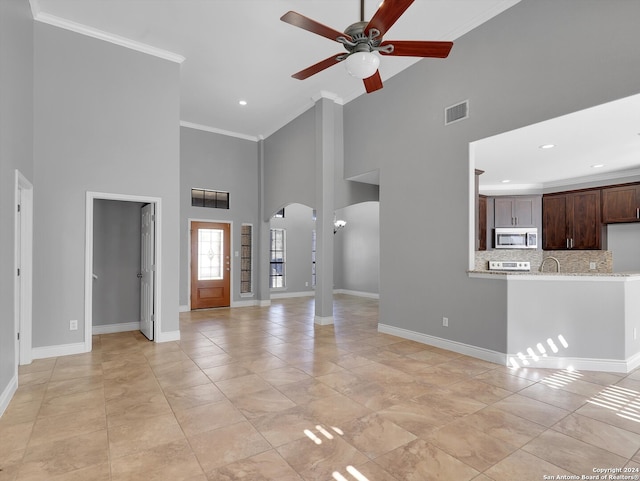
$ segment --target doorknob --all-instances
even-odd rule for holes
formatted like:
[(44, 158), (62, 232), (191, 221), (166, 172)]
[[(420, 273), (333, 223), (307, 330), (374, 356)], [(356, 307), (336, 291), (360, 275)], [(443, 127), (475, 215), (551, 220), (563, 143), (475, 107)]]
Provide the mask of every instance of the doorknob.
[(137, 276), (137, 277), (141, 279), (143, 276), (143, 274), (142, 273), (138, 273)]

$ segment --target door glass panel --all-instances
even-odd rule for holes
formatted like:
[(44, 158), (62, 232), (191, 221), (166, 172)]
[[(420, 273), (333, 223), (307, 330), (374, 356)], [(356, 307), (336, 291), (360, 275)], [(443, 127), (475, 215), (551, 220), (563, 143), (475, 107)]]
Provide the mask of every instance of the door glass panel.
[(198, 280), (219, 280), (223, 278), (223, 230), (219, 229), (198, 229)]

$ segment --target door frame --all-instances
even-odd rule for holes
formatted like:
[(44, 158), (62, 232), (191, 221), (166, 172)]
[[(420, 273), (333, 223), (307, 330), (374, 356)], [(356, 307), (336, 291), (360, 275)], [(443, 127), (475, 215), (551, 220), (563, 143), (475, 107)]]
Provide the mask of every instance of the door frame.
[(131, 202), (151, 203), (155, 205), (155, 240), (154, 244), (155, 250), (156, 264), (154, 290), (154, 312), (155, 316), (154, 329), (154, 342), (158, 342), (162, 320), (161, 311), (162, 259), (161, 253), (162, 219), (161, 198), (156, 197), (87, 191), (86, 196), (85, 253), (85, 327), (85, 351), (89, 353), (92, 349), (92, 313), (93, 291), (93, 236), (94, 200), (111, 200)]
[(233, 249), (234, 242), (233, 229), (233, 221), (227, 220), (218, 220), (198, 218), (188, 218), (187, 227), (187, 244), (188, 248), (187, 259), (187, 305), (189, 312), (191, 309), (191, 277), (192, 273), (191, 264), (191, 241), (192, 223), (196, 222), (217, 223), (229, 225), (230, 233), (230, 268), (229, 272), (230, 278), (230, 307), (233, 307), (234, 292), (233, 271), (235, 251)]
[[(14, 313), (15, 329), (14, 336), (15, 344), (16, 374), (19, 365), (30, 364), (32, 360), (32, 289), (33, 275), (32, 271), (33, 259), (33, 186), (21, 172), (15, 169), (14, 237)], [(20, 216), (17, 209), (18, 203), (20, 207)], [(20, 267), (20, 277), (16, 274)]]

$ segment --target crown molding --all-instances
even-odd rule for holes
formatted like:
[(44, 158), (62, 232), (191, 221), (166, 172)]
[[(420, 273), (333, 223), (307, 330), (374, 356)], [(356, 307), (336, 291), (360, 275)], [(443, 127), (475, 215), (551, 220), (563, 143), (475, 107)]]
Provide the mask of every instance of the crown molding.
[(41, 11), (37, 0), (30, 0), (31, 9), (34, 20), (46, 24), (57, 27), (127, 48), (180, 64), (185, 60), (184, 56), (146, 44), (100, 30), (92, 27), (55, 16)]
[(208, 126), (201, 124), (194, 123), (185, 121), (180, 121), (180, 126), (183, 127), (199, 130), (218, 134), (228, 136), (234, 137), (242, 139), (256, 142), (261, 139), (258, 137), (240, 133), (229, 131)]
[(345, 103), (343, 99), (336, 94), (332, 92), (322, 90), (316, 94), (311, 97), (314, 103), (323, 98), (330, 100), (334, 102), (339, 105), (344, 105)]
[(544, 188), (551, 188), (577, 184), (606, 181), (619, 180), (623, 180), (626, 178), (640, 176), (640, 168), (636, 168), (634, 169), (605, 172), (595, 175), (574, 178), (549, 182), (544, 183)]
[(616, 183), (636, 182), (640, 177), (640, 168), (605, 172), (595, 175), (585, 176), (546, 182), (539, 184), (480, 185), (479, 189), (479, 193), (483, 195), (493, 196), (500, 195), (523, 195), (555, 192), (561, 190), (569, 189), (572, 186), (595, 186)]

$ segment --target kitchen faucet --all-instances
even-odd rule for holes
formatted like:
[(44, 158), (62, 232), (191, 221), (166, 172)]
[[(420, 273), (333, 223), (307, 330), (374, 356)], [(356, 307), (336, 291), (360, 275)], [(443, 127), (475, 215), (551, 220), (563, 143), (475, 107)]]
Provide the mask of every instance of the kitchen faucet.
[(555, 257), (551, 256), (547, 256), (549, 257), (544, 258), (540, 266), (539, 271), (542, 272), (543, 272), (543, 267), (544, 265), (547, 260), (551, 259), (555, 261), (557, 265), (557, 271), (559, 274), (560, 270), (560, 264), (559, 260)]

